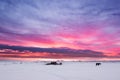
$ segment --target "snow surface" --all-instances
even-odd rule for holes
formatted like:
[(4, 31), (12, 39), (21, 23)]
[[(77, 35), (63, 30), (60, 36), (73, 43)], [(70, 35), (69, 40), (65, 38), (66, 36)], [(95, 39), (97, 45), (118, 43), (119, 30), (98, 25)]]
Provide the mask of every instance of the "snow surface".
[(113, 63), (109, 62), (102, 62), (102, 65), (100, 66), (95, 66), (95, 62), (63, 62), (63, 65), (45, 65), (46, 62), (35, 62), (37, 63), (29, 62), (25, 62), (21, 64), (20, 62), (7, 62), (1, 61), (0, 64), (0, 80), (120, 80), (120, 63), (118, 62)]

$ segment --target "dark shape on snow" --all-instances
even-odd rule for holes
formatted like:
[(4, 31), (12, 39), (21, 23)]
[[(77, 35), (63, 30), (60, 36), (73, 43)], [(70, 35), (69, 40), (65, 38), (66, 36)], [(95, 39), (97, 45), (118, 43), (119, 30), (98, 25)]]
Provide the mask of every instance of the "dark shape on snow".
[(59, 62), (52, 61), (52, 62), (45, 64), (48, 65), (62, 65), (62, 63), (61, 62), (57, 63)]
[(100, 63), (96, 63), (96, 66), (100, 66), (102, 64)]

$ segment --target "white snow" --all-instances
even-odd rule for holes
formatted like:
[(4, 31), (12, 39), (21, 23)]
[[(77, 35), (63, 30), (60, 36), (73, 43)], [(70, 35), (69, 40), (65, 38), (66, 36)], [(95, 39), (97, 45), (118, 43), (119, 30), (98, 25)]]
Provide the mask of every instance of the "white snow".
[(45, 65), (45, 62), (34, 63), (32, 62), (25, 62), (21, 64), (19, 63), (21, 62), (7, 62), (1, 61), (0, 64), (0, 80), (120, 80), (120, 64), (119, 62), (113, 63), (109, 62), (109, 63), (102, 62), (102, 65), (100, 66), (95, 66), (95, 62), (63, 62), (63, 65)]

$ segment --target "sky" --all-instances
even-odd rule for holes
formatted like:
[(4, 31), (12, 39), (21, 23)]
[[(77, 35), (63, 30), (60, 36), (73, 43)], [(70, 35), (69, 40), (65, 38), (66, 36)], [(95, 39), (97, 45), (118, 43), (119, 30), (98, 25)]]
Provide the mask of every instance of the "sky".
[(35, 58), (33, 57), (42, 58), (71, 58), (76, 57), (76, 58), (80, 57), (97, 58), (120, 58), (120, 0), (0, 0), (0, 56), (2, 59), (8, 57), (16, 57), (14, 58), (24, 57)]

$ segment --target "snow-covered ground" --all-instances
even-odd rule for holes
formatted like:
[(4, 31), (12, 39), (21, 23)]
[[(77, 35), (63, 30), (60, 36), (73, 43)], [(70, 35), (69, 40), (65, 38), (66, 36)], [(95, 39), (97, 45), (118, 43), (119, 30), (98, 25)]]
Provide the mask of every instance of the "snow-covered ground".
[(0, 80), (120, 80), (120, 64), (119, 62), (111, 63), (112, 62), (106, 63), (102, 63), (102, 65), (100, 66), (95, 66), (95, 62), (63, 62), (63, 65), (45, 65), (45, 62), (34, 63), (32, 62), (25, 62), (21, 64), (19, 63), (21, 62), (8, 62), (0, 61)]

